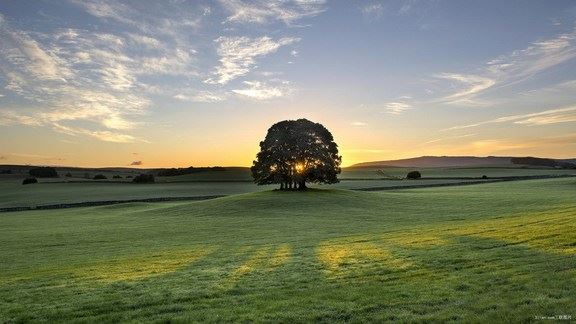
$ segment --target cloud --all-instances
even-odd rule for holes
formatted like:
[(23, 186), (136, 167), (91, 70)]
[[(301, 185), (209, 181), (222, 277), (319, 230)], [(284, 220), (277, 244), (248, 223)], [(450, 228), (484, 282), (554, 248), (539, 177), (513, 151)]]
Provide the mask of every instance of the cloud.
[(576, 142), (576, 133), (557, 136), (533, 139), (488, 139), (475, 141), (469, 144), (469, 151), (476, 152), (486, 152), (488, 154), (501, 151), (512, 151), (525, 150), (531, 148), (539, 148), (562, 145), (574, 145)]
[(489, 61), (486, 68), (488, 72), (498, 76), (503, 84), (520, 82), (543, 71), (563, 63), (576, 57), (576, 27), (570, 33), (563, 33), (555, 37), (534, 42), (529, 46), (521, 50), (514, 51), (510, 54), (501, 56)]
[(291, 90), (285, 87), (283, 88), (279, 87), (269, 86), (258, 81), (246, 81), (242, 82), (248, 87), (247, 88), (241, 89), (235, 89), (231, 91), (241, 96), (248, 97), (252, 99), (260, 100), (264, 100), (281, 97), (287, 95)]
[(456, 81), (462, 84), (464, 84), (464, 88), (457, 92), (447, 96), (440, 100), (449, 103), (470, 102), (472, 97), (476, 94), (489, 88), (496, 84), (495, 80), (489, 78), (476, 75), (467, 75), (452, 73), (444, 73), (437, 75), (438, 78)]
[(357, 121), (356, 122), (352, 122), (351, 125), (354, 126), (358, 127), (367, 126), (367, 124), (363, 122)]
[(576, 58), (576, 27), (570, 32), (560, 34), (554, 37), (533, 42), (524, 49), (516, 50), (508, 54), (502, 55), (490, 60), (485, 64), (481, 66), (473, 73), (442, 73), (435, 76), (437, 78), (459, 82), (464, 87), (435, 101), (450, 103), (456, 103), (479, 104), (477, 98), (489, 90), (502, 88), (523, 82), (543, 72), (575, 58)]
[(31, 116), (23, 115), (16, 112), (7, 110), (8, 111), (0, 111), (0, 125), (6, 125), (4, 126), (15, 125), (37, 126), (41, 126), (42, 124), (38, 119)]
[(220, 58), (220, 64), (215, 71), (216, 79), (209, 79), (204, 82), (214, 84), (225, 84), (236, 78), (247, 74), (254, 65), (257, 57), (263, 56), (275, 52), (281, 47), (297, 42), (298, 38), (285, 37), (276, 41), (266, 36), (258, 38), (238, 37), (226, 37), (222, 36), (215, 40), (217, 47), (217, 52)]
[(368, 4), (360, 7), (360, 10), (363, 16), (368, 19), (375, 20), (380, 19), (382, 16), (384, 12), (384, 6), (380, 3), (371, 3), (373, 4)]
[(163, 35), (162, 39), (148, 35), (142, 30), (157, 30), (145, 28), (147, 24), (156, 23), (160, 27), (166, 25), (165, 21), (146, 11), (139, 11), (127, 5), (109, 1), (75, 2), (93, 16), (133, 26), (138, 30), (116, 34), (105, 33), (95, 30), (65, 28), (53, 30), (47, 33), (14, 30), (4, 19), (0, 25), (0, 37), (4, 40), (0, 44), (0, 65), (2, 69), (0, 80), (4, 79), (5, 89), (28, 101), (27, 105), (4, 110), (0, 115), (0, 124), (50, 127), (56, 131), (75, 136), (88, 136), (102, 140), (122, 143), (142, 140), (128, 134), (115, 132), (118, 130), (130, 130), (138, 127), (139, 123), (135, 120), (144, 115), (151, 102), (146, 96), (147, 89), (153, 88), (156, 79), (143, 77), (151, 74), (188, 77), (197, 75), (192, 66), (193, 57), (196, 52), (188, 42), (184, 41), (177, 29), (187, 25), (190, 13), (175, 14), (170, 21), (171, 27), (159, 30)]
[(72, 73), (55, 54), (44, 49), (38, 42), (34, 40), (26, 33), (13, 31), (0, 25), (0, 35), (2, 36), (4, 44), (0, 45), (0, 49), (5, 57), (10, 63), (22, 66), (26, 69), (29, 75), (41, 80), (56, 80), (66, 82), (66, 78), (71, 77)]
[(405, 102), (399, 101), (397, 102), (390, 102), (385, 104), (384, 106), (389, 114), (400, 114), (407, 110), (411, 109), (412, 105)]
[(192, 94), (183, 94), (181, 93), (174, 95), (174, 98), (180, 100), (184, 101), (199, 102), (210, 103), (219, 102), (224, 100), (227, 98), (223, 95), (221, 95), (208, 91), (199, 91)]
[(423, 145), (435, 143), (440, 142), (448, 141), (456, 139), (464, 138), (469, 137), (475, 136), (478, 134), (465, 134), (461, 135), (454, 136), (439, 138), (430, 140), (423, 143), (422, 143)]
[(532, 126), (539, 125), (544, 125), (569, 122), (576, 122), (576, 106), (548, 110), (540, 112), (520, 115), (505, 116), (490, 120), (468, 125), (456, 126), (446, 129), (447, 130), (453, 130), (477, 127), (482, 125), (498, 123), (508, 123)]
[(132, 166), (138, 166), (143, 165), (143, 162), (141, 161), (134, 161), (129, 164)]
[(233, 0), (221, 0), (220, 2), (229, 15), (225, 21), (235, 23), (248, 23), (263, 24), (275, 21), (281, 21), (288, 26), (301, 19), (315, 16), (321, 13), (325, 10), (325, 0), (257, 0), (253, 1)]
[(155, 48), (161, 45), (160, 41), (152, 37), (131, 33), (127, 35), (136, 43), (143, 46), (151, 48)]

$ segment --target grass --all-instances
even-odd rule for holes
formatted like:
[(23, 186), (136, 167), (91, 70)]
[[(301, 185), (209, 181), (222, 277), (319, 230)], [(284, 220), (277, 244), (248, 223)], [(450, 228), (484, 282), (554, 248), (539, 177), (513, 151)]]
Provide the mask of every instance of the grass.
[[(16, 174), (8, 175), (0, 175), (0, 208), (9, 207), (23, 207), (67, 203), (74, 203), (96, 201), (198, 196), (227, 195), (269, 190), (276, 186), (256, 186), (251, 182), (248, 168), (230, 168), (225, 171), (204, 172), (181, 176), (169, 177), (158, 177), (158, 183), (152, 184), (143, 184), (121, 183), (111, 178), (114, 172), (107, 170), (109, 179), (98, 181), (76, 178), (43, 178), (38, 180), (42, 183), (23, 186), (21, 183), (24, 176)], [(344, 169), (341, 176), (343, 180), (337, 184), (329, 186), (329, 188), (346, 189), (354, 189), (376, 187), (388, 187), (437, 184), (442, 183), (458, 183), (468, 180), (448, 179), (430, 179), (406, 181), (390, 180), (383, 180), (375, 169)], [(422, 168), (423, 177), (480, 177), (485, 174), (490, 177), (507, 176), (540, 175), (559, 174), (574, 174), (574, 170), (503, 168)], [(404, 177), (409, 169), (401, 168), (387, 168), (384, 173), (394, 176)], [(132, 180), (124, 178), (119, 181), (129, 182)], [(327, 188), (327, 186), (318, 185), (317, 188)], [(76, 171), (79, 176), (83, 173)], [(108, 182), (113, 180), (117, 182)]]
[(381, 321), (531, 321), (537, 316), (576, 315), (576, 211), (574, 179), (548, 179), (459, 187), (420, 189), (375, 193), (340, 190), (311, 190), (305, 193), (268, 191), (231, 196), (208, 201), (151, 204), (139, 203), (99, 207), (0, 214), (0, 321), (54, 321), (58, 322), (165, 321)]

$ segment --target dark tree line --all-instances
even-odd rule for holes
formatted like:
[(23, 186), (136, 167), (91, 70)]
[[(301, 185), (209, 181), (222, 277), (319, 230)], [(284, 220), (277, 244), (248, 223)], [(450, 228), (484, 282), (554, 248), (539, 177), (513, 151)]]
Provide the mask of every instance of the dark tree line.
[(179, 168), (159, 169), (153, 171), (156, 171), (157, 176), (176, 176), (196, 173), (212, 171), (223, 171), (227, 170), (223, 167), (217, 167), (197, 167)]
[(280, 189), (288, 189), (297, 188), (301, 190), (306, 189), (306, 182), (331, 184), (338, 182), (337, 176), (340, 172), (341, 157), (338, 153), (338, 148), (331, 133), (321, 124), (312, 122), (306, 119), (288, 120), (279, 122), (270, 127), (264, 140), (260, 144), (260, 150), (251, 168), (252, 175), (255, 182), (260, 185), (275, 184), (280, 184)]
[(512, 164), (519, 164), (535, 166), (541, 166), (557, 168), (570, 169), (576, 169), (576, 164), (568, 162), (560, 161), (552, 159), (543, 158), (529, 157), (516, 157), (511, 159)]
[(58, 177), (58, 174), (55, 168), (51, 167), (37, 167), (29, 170), (29, 174), (33, 177), (41, 178), (48, 177)]

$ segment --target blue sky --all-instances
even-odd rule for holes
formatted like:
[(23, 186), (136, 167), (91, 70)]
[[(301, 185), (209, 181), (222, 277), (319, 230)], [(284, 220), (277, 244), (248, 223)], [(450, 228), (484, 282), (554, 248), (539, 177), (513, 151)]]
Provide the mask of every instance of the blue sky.
[(0, 4), (0, 163), (31, 163), (97, 166), (140, 164), (144, 166), (250, 165), (268, 126), (281, 119), (305, 117), (325, 124), (334, 134), (344, 156), (344, 164), (423, 155), (529, 155), (559, 157), (576, 157), (576, 3), (572, 1), (324, 1), (320, 0), (266, 1), (6, 1)]

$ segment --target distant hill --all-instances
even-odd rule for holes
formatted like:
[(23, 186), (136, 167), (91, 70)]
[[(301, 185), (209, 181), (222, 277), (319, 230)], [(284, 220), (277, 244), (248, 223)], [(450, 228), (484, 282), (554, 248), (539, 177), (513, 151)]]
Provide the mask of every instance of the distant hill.
[[(366, 162), (353, 165), (349, 168), (400, 167), (412, 168), (421, 167), (509, 167), (520, 166), (512, 162), (513, 157), (500, 157), (490, 156), (486, 157), (464, 156), (422, 156), (422, 157), (394, 160)], [(576, 161), (576, 159), (559, 159), (555, 161), (573, 162)]]

